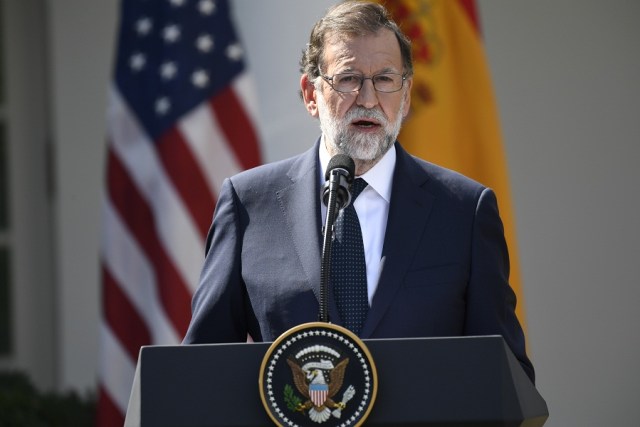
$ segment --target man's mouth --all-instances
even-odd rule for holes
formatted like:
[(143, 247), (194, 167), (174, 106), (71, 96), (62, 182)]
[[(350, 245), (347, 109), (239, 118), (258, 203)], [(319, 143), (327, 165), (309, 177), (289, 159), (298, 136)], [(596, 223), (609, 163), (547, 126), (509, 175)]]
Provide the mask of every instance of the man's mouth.
[(360, 128), (371, 128), (375, 127), (380, 126), (377, 122), (369, 120), (364, 119), (362, 120), (357, 120), (352, 122), (352, 126), (353, 125)]

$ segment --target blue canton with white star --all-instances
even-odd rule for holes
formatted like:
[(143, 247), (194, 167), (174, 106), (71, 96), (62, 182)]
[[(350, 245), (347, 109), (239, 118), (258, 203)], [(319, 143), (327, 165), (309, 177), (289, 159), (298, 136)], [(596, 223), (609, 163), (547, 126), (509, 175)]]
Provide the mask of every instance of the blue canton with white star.
[(226, 0), (123, 0), (121, 8), (121, 22), (115, 80), (120, 92), (149, 135), (155, 140), (175, 124), (179, 118), (229, 85), (232, 80), (244, 70), (244, 53), (231, 21), (229, 5)]

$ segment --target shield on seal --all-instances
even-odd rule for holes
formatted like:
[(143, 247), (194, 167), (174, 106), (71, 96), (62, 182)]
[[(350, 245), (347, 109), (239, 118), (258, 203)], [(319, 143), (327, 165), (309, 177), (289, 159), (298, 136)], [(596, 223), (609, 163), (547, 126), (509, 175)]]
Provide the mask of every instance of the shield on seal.
[(323, 405), (327, 397), (328, 393), (328, 384), (313, 384), (313, 383), (309, 385), (309, 395), (311, 400), (317, 408)]

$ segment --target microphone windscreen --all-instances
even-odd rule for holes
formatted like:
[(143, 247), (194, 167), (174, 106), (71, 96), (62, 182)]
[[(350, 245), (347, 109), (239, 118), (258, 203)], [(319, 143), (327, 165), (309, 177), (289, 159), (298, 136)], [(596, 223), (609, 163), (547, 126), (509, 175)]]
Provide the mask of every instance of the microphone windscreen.
[(338, 168), (346, 170), (349, 173), (347, 178), (349, 183), (353, 179), (355, 172), (355, 164), (352, 158), (347, 155), (343, 154), (337, 154), (331, 158), (328, 164), (325, 175), (325, 180), (329, 179), (331, 171), (334, 169)]

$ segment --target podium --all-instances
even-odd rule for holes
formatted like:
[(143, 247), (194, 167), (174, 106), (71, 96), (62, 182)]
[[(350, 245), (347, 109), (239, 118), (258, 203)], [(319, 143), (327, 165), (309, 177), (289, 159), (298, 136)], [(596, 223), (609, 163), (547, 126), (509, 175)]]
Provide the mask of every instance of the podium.
[[(378, 392), (374, 407), (366, 421), (365, 426), (431, 426), (462, 427), (517, 426), (536, 427), (544, 424), (548, 416), (547, 406), (500, 335), (475, 337), (390, 339), (374, 339), (364, 340), (376, 364), (378, 376)], [(124, 426), (268, 426), (273, 425), (262, 404), (258, 384), (260, 365), (270, 343), (243, 343), (178, 346), (148, 346), (141, 349)]]

